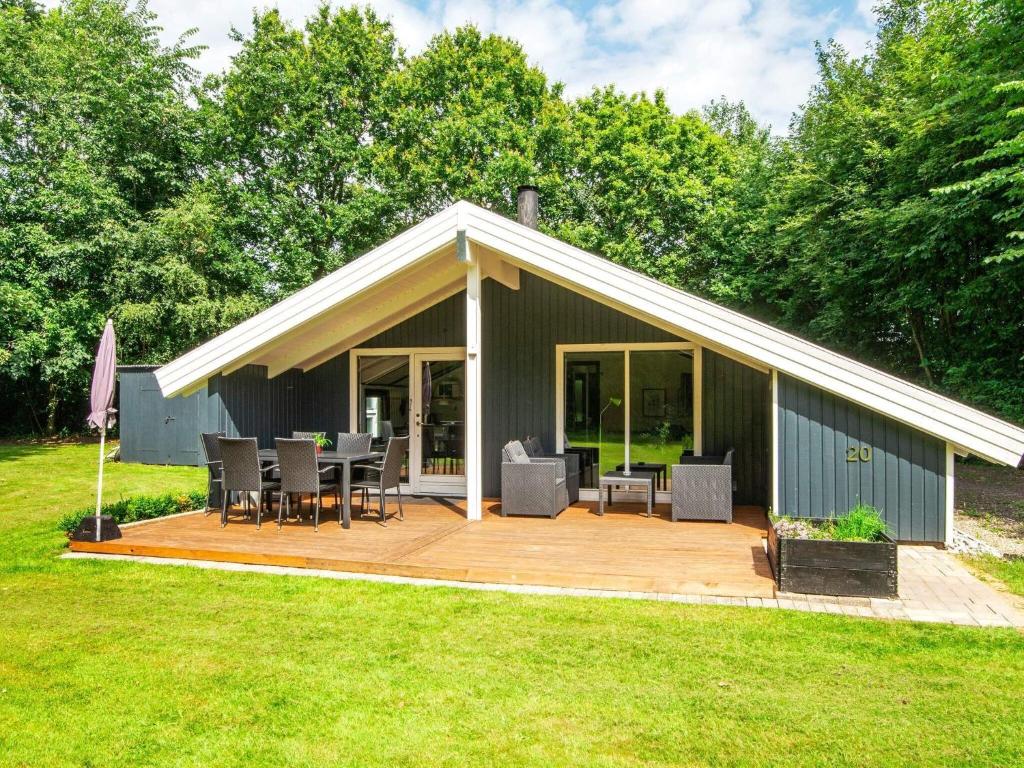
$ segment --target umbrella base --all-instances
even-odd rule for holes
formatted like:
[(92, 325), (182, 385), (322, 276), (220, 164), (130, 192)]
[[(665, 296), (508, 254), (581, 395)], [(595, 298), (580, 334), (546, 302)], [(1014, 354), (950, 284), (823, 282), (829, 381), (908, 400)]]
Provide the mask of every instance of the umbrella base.
[(107, 541), (121, 538), (122, 534), (117, 524), (110, 515), (102, 515), (100, 521), (100, 538), (96, 538), (96, 518), (93, 514), (83, 519), (70, 538), (75, 541)]

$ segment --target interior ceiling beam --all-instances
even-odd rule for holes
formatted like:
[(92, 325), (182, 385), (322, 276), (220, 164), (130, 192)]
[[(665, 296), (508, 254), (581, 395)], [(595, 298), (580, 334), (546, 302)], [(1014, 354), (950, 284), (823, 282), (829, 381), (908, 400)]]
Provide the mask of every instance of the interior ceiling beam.
[(520, 287), (520, 268), (504, 260), (499, 254), (492, 252), (482, 257), (480, 263), (481, 279), (490, 278), (514, 291), (518, 291)]

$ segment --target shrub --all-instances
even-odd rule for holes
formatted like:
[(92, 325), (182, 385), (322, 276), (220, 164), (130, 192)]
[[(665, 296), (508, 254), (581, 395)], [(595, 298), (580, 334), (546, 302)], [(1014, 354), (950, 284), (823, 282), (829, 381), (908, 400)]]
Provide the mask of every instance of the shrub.
[(878, 541), (887, 530), (887, 525), (875, 508), (869, 505), (857, 504), (847, 515), (837, 518), (832, 524), (833, 529), (832, 538), (844, 541)]
[(876, 509), (868, 505), (858, 504), (844, 516), (814, 524), (810, 520), (796, 519), (782, 516), (770, 515), (778, 535), (788, 538), (832, 540), (843, 541), (878, 541), (887, 531), (887, 525)]
[[(206, 505), (206, 492), (202, 490), (195, 490), (182, 494), (142, 495), (125, 498), (101, 506), (101, 513), (112, 517), (115, 522), (121, 524), (156, 518), (202, 508)], [(66, 514), (59, 520), (58, 527), (69, 535), (76, 529), (84, 518), (95, 514), (95, 508), (83, 508)]]

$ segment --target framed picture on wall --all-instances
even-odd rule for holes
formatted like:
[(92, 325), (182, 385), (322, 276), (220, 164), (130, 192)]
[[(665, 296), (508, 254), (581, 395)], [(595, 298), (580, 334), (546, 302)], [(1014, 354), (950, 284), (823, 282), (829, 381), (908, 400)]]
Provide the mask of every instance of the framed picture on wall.
[(644, 388), (642, 394), (642, 403), (643, 415), (646, 417), (661, 417), (665, 415), (666, 399), (666, 390), (663, 388)]

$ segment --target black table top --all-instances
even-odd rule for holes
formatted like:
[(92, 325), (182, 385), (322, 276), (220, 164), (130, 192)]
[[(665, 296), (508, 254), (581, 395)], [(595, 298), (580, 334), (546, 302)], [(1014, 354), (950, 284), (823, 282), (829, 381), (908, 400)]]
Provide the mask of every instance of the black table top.
[[(649, 467), (653, 470), (659, 471), (667, 469), (667, 465), (663, 463), (643, 462), (631, 462), (629, 466), (632, 469), (640, 469), (642, 472), (644, 467)], [(622, 463), (617, 466), (617, 470), (621, 471), (625, 469), (625, 464)]]
[[(379, 451), (359, 452), (342, 452), (329, 450), (325, 450), (317, 455), (318, 462), (328, 464), (346, 463), (371, 460), (376, 459), (383, 458), (384, 452)], [(259, 449), (259, 459), (273, 461), (277, 461), (277, 451), (274, 449)]]

